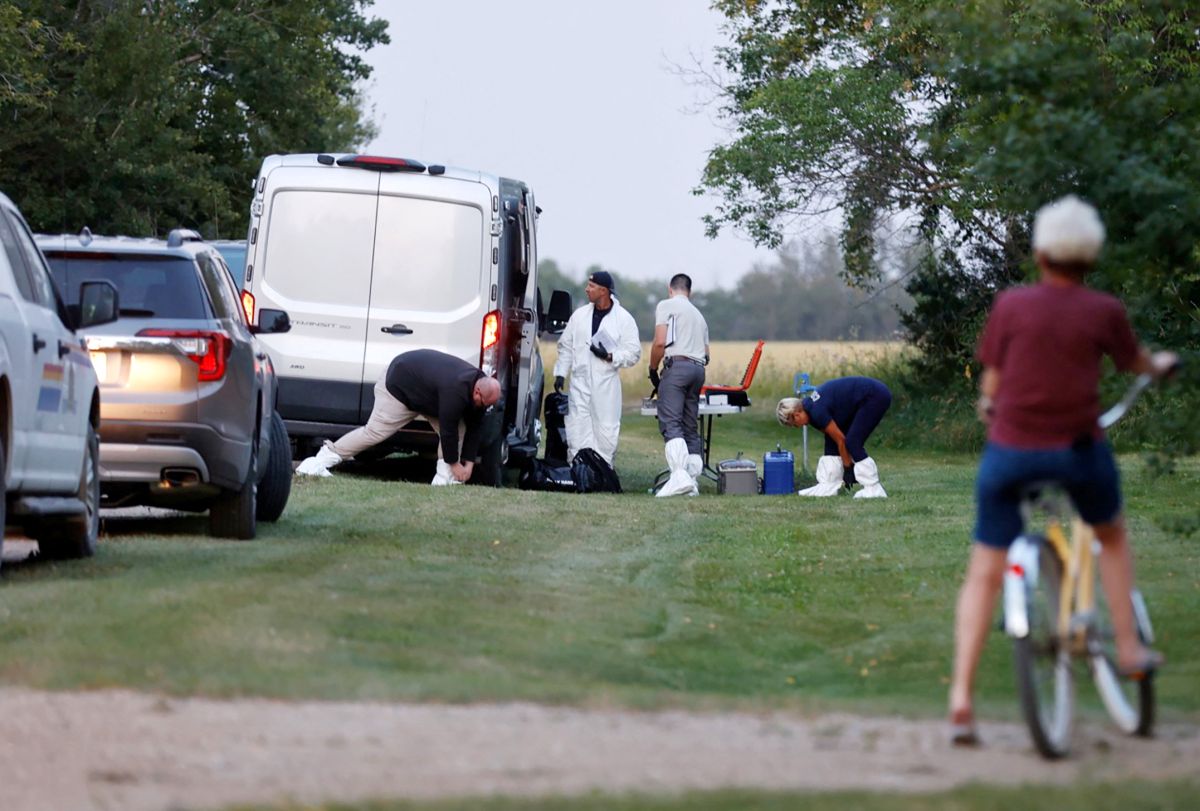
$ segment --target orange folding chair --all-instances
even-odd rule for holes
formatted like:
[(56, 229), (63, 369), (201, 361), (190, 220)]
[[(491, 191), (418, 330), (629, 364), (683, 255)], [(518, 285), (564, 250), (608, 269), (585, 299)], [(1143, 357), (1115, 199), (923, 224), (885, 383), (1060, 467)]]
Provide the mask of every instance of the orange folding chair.
[(714, 394), (728, 396), (728, 405), (749, 406), (748, 390), (751, 385), (761, 357), (765, 341), (760, 339), (756, 345), (742, 378), (740, 385), (707, 384), (701, 388), (701, 397), (707, 397)]

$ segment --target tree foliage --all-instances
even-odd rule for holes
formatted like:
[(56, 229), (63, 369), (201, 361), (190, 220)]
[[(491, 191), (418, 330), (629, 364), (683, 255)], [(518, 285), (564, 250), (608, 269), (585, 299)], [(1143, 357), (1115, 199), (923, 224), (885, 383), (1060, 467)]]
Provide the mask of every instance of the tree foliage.
[(1109, 226), (1109, 246), (1093, 282), (1124, 297), (1143, 337), (1165, 345), (1200, 348), (1200, 250), (1194, 225), (1200, 212), (1200, 86), (1199, 8), (1163, 0), (1033, 0), (1021, 3), (914, 0), (717, 0), (731, 41), (717, 56), (724, 72), (723, 113), (733, 128), (733, 139), (713, 149), (701, 185), (721, 200), (708, 219), (709, 231), (740, 226), (762, 244), (779, 245), (795, 217), (839, 211), (848, 275), (868, 284), (877, 272), (877, 235), (885, 222), (908, 222), (931, 246), (909, 285), (916, 304), (905, 324), (925, 354), (928, 375), (962, 374), (993, 291), (1019, 279), (1029, 270), (1028, 235), (1032, 214), (1041, 204), (1071, 191), (1095, 202)]
[[(0, 85), (16, 89), (0, 95), (0, 185), (20, 204), (36, 229), (75, 231), (86, 224), (96, 231), (154, 235), (179, 225), (197, 227), (208, 236), (242, 236), (251, 184), (263, 156), (278, 152), (349, 149), (373, 135), (357, 89), (371, 71), (361, 55), (372, 46), (388, 42), (385, 22), (364, 16), (371, 0), (302, 0), (284, 3), (267, 0), (87, 0), (70, 4), (53, 0), (8, 0), (0, 5)], [(16, 38), (36, 44), (17, 55), (6, 46)]]

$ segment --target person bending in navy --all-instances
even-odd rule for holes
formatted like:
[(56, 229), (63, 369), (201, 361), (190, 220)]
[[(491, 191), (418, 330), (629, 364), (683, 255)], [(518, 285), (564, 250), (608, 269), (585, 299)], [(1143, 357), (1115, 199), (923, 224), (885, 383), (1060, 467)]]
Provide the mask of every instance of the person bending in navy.
[(825, 448), (816, 470), (817, 485), (798, 493), (805, 496), (833, 496), (844, 486), (850, 488), (857, 483), (864, 487), (855, 494), (855, 498), (886, 498), (887, 494), (881, 486), (876, 462), (866, 452), (865, 443), (890, 407), (892, 396), (890, 391), (881, 381), (867, 377), (846, 377), (827, 381), (805, 398), (784, 398), (777, 405), (777, 418), (782, 425), (797, 427), (811, 425), (825, 434)]

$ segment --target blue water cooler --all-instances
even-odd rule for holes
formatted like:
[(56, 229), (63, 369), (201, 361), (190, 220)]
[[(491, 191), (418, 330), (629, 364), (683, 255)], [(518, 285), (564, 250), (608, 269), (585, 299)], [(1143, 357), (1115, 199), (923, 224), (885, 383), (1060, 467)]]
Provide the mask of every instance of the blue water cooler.
[(777, 449), (764, 454), (763, 495), (790, 495), (795, 492), (794, 471), (794, 456), (791, 451), (782, 449), (778, 444)]

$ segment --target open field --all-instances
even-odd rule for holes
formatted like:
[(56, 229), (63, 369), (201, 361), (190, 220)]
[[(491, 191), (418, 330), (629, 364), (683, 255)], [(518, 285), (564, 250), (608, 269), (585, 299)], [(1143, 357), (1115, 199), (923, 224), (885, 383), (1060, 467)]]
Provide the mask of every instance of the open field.
[[(974, 457), (881, 449), (877, 455), (890, 500), (874, 501), (712, 496), (663, 504), (645, 492), (663, 457), (654, 421), (629, 414), (625, 420), (618, 465), (626, 495), (574, 496), (476, 488), (436, 488), (397, 480), (413, 468), (406, 459), (339, 473), (329, 480), (298, 480), (285, 517), (248, 544), (207, 539), (204, 517), (108, 518), (97, 558), (69, 564), (5, 562), (0, 593), (0, 690), (129, 690), (151, 694), (147, 716), (185, 717), (176, 698), (312, 701), (495, 705), (521, 701), (590, 713), (671, 711), (753, 718), (777, 713), (786, 725), (832, 713), (928, 724), (921, 762), (944, 771), (948, 762), (966, 763), (950, 783), (914, 783), (926, 767), (914, 764), (906, 791), (992, 778), (997, 757), (1027, 765), (1026, 781), (1072, 782), (1084, 798), (1155, 799), (1151, 807), (1176, 807), (1195, 787), (1176, 783), (1106, 793), (1093, 786), (1126, 751), (1105, 739), (1082, 746), (1077, 763), (1057, 770), (1037, 761), (1018, 725), (1009, 649), (997, 634), (984, 657), (980, 688), (984, 733), (993, 745), (975, 760), (950, 761), (938, 742), (951, 645), (951, 614), (970, 534)], [(1159, 678), (1160, 714), (1168, 749), (1145, 750), (1155, 763), (1200, 739), (1199, 551), (1195, 542), (1159, 528), (1193, 506), (1198, 460), (1187, 460), (1175, 475), (1153, 480), (1133, 456), (1123, 464), (1141, 577), (1169, 664)], [(106, 791), (145, 789), (194, 760), (252, 783), (255, 760), (223, 755), (222, 735), (188, 760), (148, 754), (140, 769), (99, 770)], [(752, 414), (717, 421), (714, 460), (797, 441), (756, 405)], [(577, 807), (786, 807), (797, 795), (707, 795), (610, 804), (582, 799)], [(304, 736), (304, 714), (280, 729), (246, 732), (263, 761), (292, 757)], [(921, 795), (926, 808), (999, 808), (1013, 798), (1002, 789), (965, 789), (949, 795)], [(656, 794), (670, 786), (707, 791), (722, 784), (672, 782), (647, 754), (648, 781), (621, 789)], [(335, 728), (321, 738), (325, 758), (356, 754), (353, 728)], [(879, 739), (867, 735), (837, 756), (850, 767), (866, 764)], [(1106, 729), (1091, 686), (1080, 682), (1085, 729)], [(60, 710), (48, 710), (69, 737), (93, 729)], [(884, 809), (914, 807), (904, 798), (877, 796), (850, 805)], [(539, 763), (512, 758), (497, 766), (534, 780)], [(217, 702), (199, 710), (212, 723), (242, 705)], [(486, 793), (499, 784), (485, 781), (463, 786), (467, 794)], [(730, 785), (797, 787), (781, 779)], [(1175, 775), (1147, 764), (1143, 777)], [(815, 754), (796, 770), (824, 762)]]
[[(909, 350), (905, 344), (897, 342), (809, 341), (766, 341), (753, 386), (754, 395), (764, 402), (791, 395), (794, 375), (800, 371), (811, 373), (813, 382), (820, 382), (833, 377), (870, 373), (870, 369), (882, 361), (903, 356)], [(739, 384), (756, 344), (752, 341), (719, 341), (711, 344), (711, 362), (705, 373), (709, 383)], [(620, 371), (626, 403), (634, 403), (651, 392), (647, 378), (650, 345), (644, 342), (640, 364)], [(558, 347), (552, 342), (543, 342), (542, 351), (548, 383), (553, 381), (552, 373)]]

